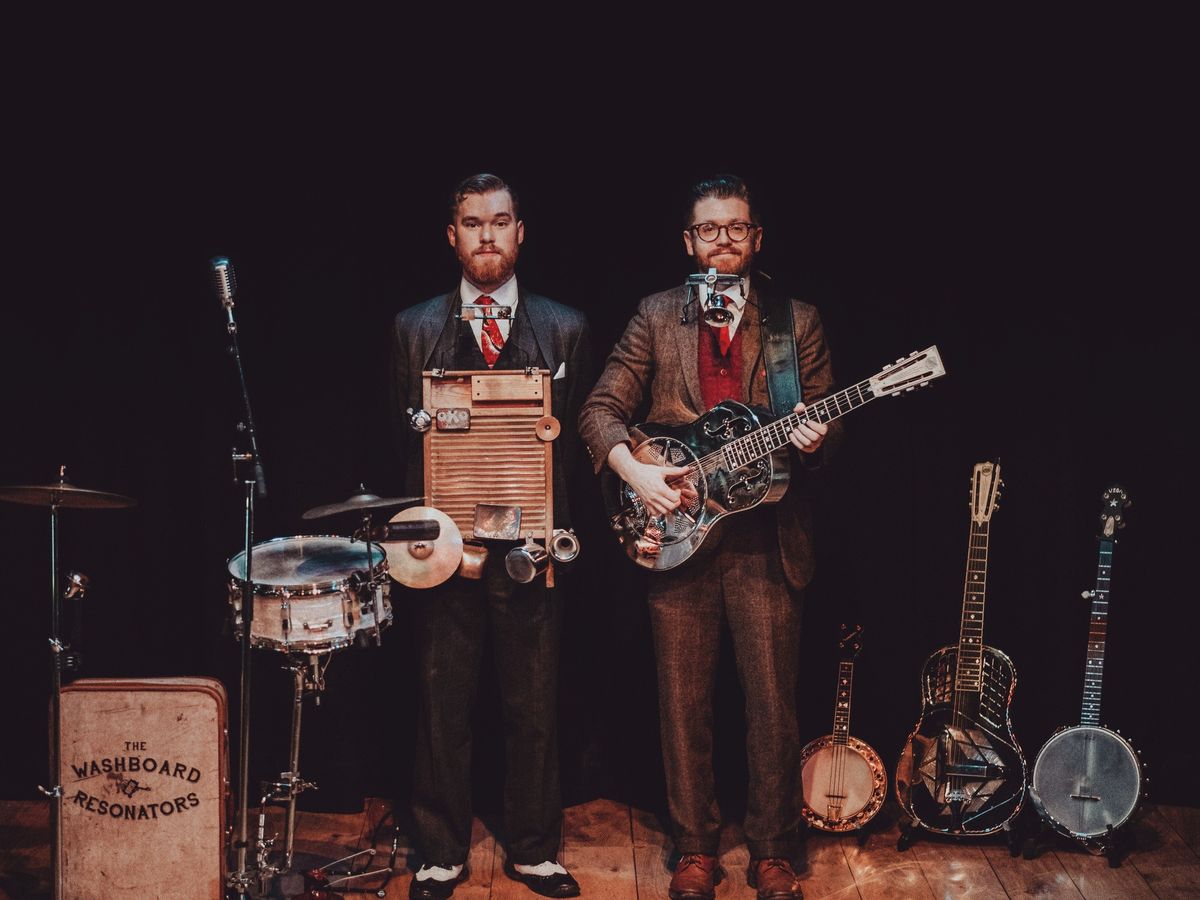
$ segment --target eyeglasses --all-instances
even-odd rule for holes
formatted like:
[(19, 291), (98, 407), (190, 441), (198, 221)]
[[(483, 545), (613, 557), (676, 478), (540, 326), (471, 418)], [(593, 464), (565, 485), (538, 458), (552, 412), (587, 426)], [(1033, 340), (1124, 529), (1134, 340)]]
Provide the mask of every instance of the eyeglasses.
[(700, 239), (706, 242), (714, 242), (718, 237), (721, 230), (725, 230), (730, 240), (734, 242), (740, 242), (745, 240), (753, 230), (760, 227), (757, 223), (735, 222), (725, 225), (720, 225), (710, 222), (705, 222), (692, 225), (690, 227)]

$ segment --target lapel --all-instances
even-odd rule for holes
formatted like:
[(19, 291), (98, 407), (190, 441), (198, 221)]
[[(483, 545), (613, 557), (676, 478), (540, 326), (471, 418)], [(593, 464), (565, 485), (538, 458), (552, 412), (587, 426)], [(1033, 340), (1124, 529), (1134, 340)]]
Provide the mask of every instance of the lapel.
[(686, 323), (681, 324), (677, 321), (687, 297), (687, 288), (680, 288), (680, 302), (669, 305), (668, 310), (671, 321), (665, 324), (669, 332), (674, 335), (678, 360), (691, 405), (694, 410), (706, 411), (699, 379), (698, 364), (698, 327), (708, 327), (702, 322), (699, 302), (693, 302), (687, 309)]
[(737, 334), (741, 336), (741, 396), (751, 400), (762, 347), (760, 327), (760, 311), (757, 297), (752, 284), (748, 278), (749, 287), (747, 301), (743, 308), (741, 321), (738, 326)]
[(518, 286), (518, 300), (515, 321), (509, 340), (521, 351), (523, 359), (536, 360), (539, 356), (545, 359), (553, 375), (557, 367), (557, 361), (552, 358), (549, 336), (545, 333), (547, 326), (545, 306), (536, 295), (528, 295)]
[(433, 304), (427, 315), (417, 326), (416, 345), (419, 350), (417, 356), (421, 361), (421, 371), (437, 367), (448, 368), (444, 360), (434, 360), (433, 356), (439, 344), (444, 343), (453, 350), (456, 335), (452, 333), (448, 342), (441, 341), (447, 329), (455, 330), (459, 321), (456, 312), (461, 304), (458, 287), (447, 295), (443, 304)]

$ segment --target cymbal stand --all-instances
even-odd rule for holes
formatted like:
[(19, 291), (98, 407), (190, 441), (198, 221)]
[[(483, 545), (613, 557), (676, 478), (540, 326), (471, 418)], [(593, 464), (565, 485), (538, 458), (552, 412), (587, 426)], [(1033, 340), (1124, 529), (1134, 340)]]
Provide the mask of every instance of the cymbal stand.
[[(49, 766), (49, 788), (38, 785), (39, 790), (50, 799), (51, 866), (52, 900), (61, 900), (63, 887), (62, 832), (61, 740), (61, 688), (64, 645), (60, 633), (61, 610), (58, 582), (58, 500), (53, 498), (50, 504), (50, 581), (51, 631), (49, 639), (51, 670), (51, 692)], [(66, 483), (65, 466), (60, 466), (60, 483)]]
[[(296, 810), (296, 800), (303, 791), (318, 788), (315, 783), (303, 780), (299, 774), (299, 760), (303, 702), (305, 696), (311, 694), (318, 706), (321, 692), (325, 689), (324, 674), (329, 662), (328, 657), (322, 665), (320, 656), (308, 653), (306, 661), (297, 656), (290, 657), (287, 669), (293, 673), (293, 699), (289, 751), (289, 769), (281, 774), (278, 781), (262, 783), (263, 795), (260, 804), (257, 841), (257, 869), (262, 882), (280, 873), (290, 871), (293, 863)], [(278, 837), (265, 838), (266, 808), (268, 804), (283, 804), (285, 808), (283, 855), (277, 864), (270, 861), (270, 856)]]

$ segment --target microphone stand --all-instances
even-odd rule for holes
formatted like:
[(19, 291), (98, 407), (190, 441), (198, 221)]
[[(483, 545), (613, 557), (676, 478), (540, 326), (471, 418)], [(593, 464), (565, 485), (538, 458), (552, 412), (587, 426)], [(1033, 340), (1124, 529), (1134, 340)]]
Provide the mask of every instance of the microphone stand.
[[(265, 477), (256, 438), (256, 434), (238, 340), (232, 300), (228, 298), (224, 303), (228, 317), (229, 351), (235, 362), (241, 390), (245, 420), (241, 428), (248, 436), (250, 452), (239, 452), (236, 447), (232, 454), (236, 482), (240, 479), (244, 488), (244, 530), (245, 576), (242, 582), (240, 668), (241, 672), (239, 724), (237, 836), (234, 845), (236, 852), (236, 871), (229, 876), (228, 886), (234, 889), (241, 900), (249, 900), (251, 879), (247, 866), (249, 799), (250, 711), (252, 660), (252, 627), (254, 608), (254, 595), (252, 575), (252, 549), (254, 541), (254, 512), (255, 496), (266, 497)], [(251, 463), (251, 475), (239, 476), (239, 464)]]

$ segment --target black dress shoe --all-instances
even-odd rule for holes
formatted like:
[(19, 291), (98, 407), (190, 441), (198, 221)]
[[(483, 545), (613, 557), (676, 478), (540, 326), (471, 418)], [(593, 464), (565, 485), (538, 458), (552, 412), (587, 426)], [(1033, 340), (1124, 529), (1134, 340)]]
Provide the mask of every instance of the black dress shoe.
[(514, 865), (506, 859), (504, 866), (505, 873), (510, 879), (524, 883), (531, 890), (540, 895), (553, 898), (566, 898), (579, 896), (581, 892), (578, 882), (568, 873), (558, 873), (544, 876), (524, 874), (515, 869)]
[(469, 877), (468, 868), (465, 864), (457, 877), (444, 880), (439, 880), (431, 878), (421, 881), (417, 881), (415, 872), (409, 888), (409, 900), (446, 900), (453, 894), (455, 887)]

